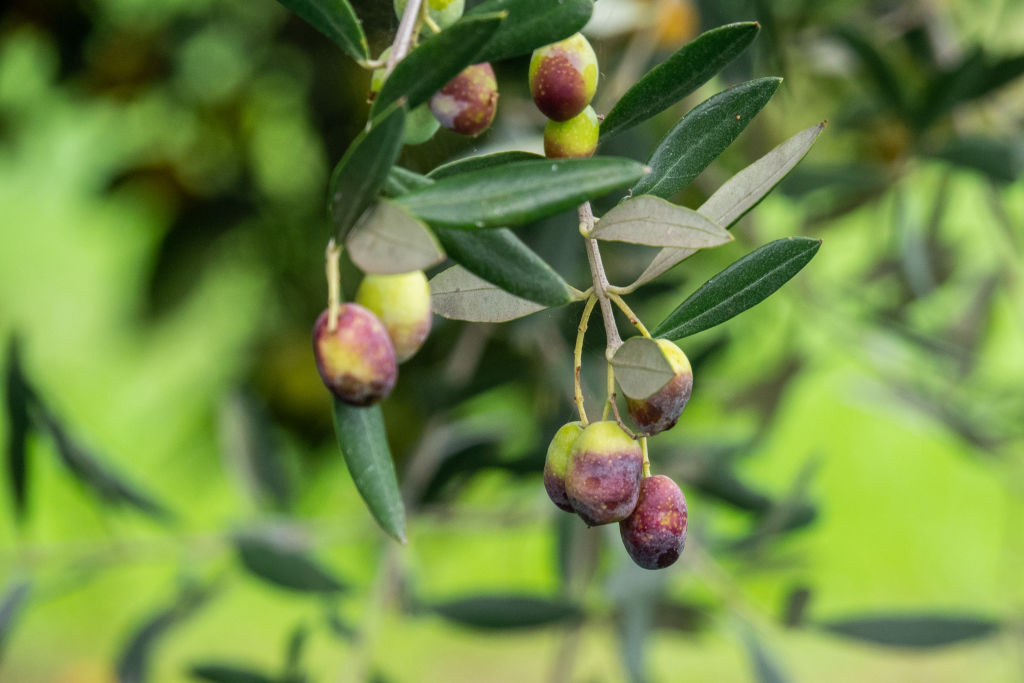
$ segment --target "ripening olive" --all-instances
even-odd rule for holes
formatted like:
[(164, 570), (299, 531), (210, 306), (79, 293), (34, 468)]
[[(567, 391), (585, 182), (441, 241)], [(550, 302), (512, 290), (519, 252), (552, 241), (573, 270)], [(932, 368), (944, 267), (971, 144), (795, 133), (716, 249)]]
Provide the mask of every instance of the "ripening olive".
[(551, 500), (560, 508), (568, 512), (573, 512), (573, 508), (567, 496), (565, 486), (565, 479), (569, 456), (573, 445), (583, 430), (580, 422), (576, 421), (565, 424), (558, 430), (550, 443), (547, 451), (544, 469), (544, 482), (545, 488)]
[(627, 552), (637, 565), (646, 569), (666, 568), (677, 560), (685, 545), (687, 526), (687, 507), (682, 491), (672, 479), (663, 475), (657, 475), (642, 479), (637, 503), (631, 515), (619, 523), (620, 535)]
[(535, 104), (545, 116), (556, 121), (567, 121), (582, 112), (590, 103), (595, 93), (598, 79), (598, 66), (596, 56), (590, 44), (582, 34), (577, 33), (568, 38), (537, 49), (533, 52), (529, 67), (529, 85)]
[(363, 279), (356, 293), (355, 301), (376, 315), (383, 324), (394, 346), (397, 362), (401, 363), (409, 359), (421, 348), (431, 329), (432, 315), (429, 284), (422, 270), (392, 275), (367, 274)]
[(544, 136), (544, 145), (545, 155), (549, 158), (567, 158), (588, 157), (592, 156), (597, 147), (599, 132), (599, 122), (595, 111), (588, 105), (580, 114), (564, 122), (549, 120), (545, 127)]
[(331, 331), (328, 319), (329, 311), (325, 310), (318, 318), (313, 329), (313, 344), (317, 368), (324, 383), (338, 399), (350, 405), (367, 406), (379, 402), (391, 392), (397, 379), (397, 364), (393, 345), (384, 326), (371, 311), (356, 303), (344, 303), (339, 307), (335, 328)]
[(602, 421), (592, 423), (586, 427), (573, 444), (569, 457), (565, 479), (566, 494), (572, 507), (589, 526), (621, 521), (632, 512), (637, 500), (642, 466), (642, 454), (640, 445), (627, 435), (615, 421)]
[(497, 83), (493, 69), (489, 63), (484, 62), (467, 67), (429, 99), (430, 110), (444, 128), (463, 135), (475, 136), (486, 130), (491, 124), (495, 116), (498, 98)]
[(693, 379), (691, 366), (684, 352), (672, 342), (664, 339), (658, 339), (657, 342), (675, 374), (672, 380), (652, 395), (644, 399), (634, 399), (627, 396), (626, 401), (629, 414), (634, 423), (646, 434), (651, 435), (664, 431), (674, 426), (682, 413), (691, 395)]

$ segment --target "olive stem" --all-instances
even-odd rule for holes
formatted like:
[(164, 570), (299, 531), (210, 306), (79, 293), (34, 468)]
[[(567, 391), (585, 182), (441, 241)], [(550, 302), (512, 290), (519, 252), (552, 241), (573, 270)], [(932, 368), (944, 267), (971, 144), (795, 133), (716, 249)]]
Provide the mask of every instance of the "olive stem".
[(651, 476), (647, 437), (645, 436), (639, 439), (641, 447), (643, 460), (642, 463), (642, 476), (646, 478)]
[(441, 32), (441, 28), (430, 16), (428, 2), (424, 1), (422, 5), (421, 18), (424, 24), (428, 26), (435, 34)]
[(337, 327), (337, 319), (341, 303), (340, 256), (342, 252), (342, 247), (338, 246), (332, 236), (327, 246), (325, 255), (326, 267), (326, 274), (328, 285), (328, 330), (334, 332)]
[(400, 22), (392, 48), (387, 60), (385, 76), (389, 76), (397, 64), (407, 55), (411, 48), (415, 30), (419, 23), (419, 16), (424, 0), (408, 0)]
[(615, 391), (614, 368), (610, 362), (607, 364), (607, 390), (608, 394), (607, 399), (602, 416), (602, 420), (606, 420), (608, 416), (609, 408), (614, 415), (615, 420), (619, 427), (631, 438), (635, 440), (645, 435), (633, 432), (623, 421), (616, 402), (617, 395)]
[(589, 424), (585, 409), (581, 381), (582, 355), (584, 337), (588, 326), (590, 317), (597, 300), (595, 296), (590, 296), (586, 301), (578, 328), (578, 332), (574, 349), (574, 397), (581, 424), (585, 427)]
[[(614, 318), (614, 314), (608, 297), (607, 290), (609, 284), (603, 265), (597, 241), (591, 237), (585, 237), (588, 260), (593, 282), (594, 294), (597, 298), (600, 305), (607, 338), (606, 359), (610, 360), (622, 342)], [(585, 202), (579, 206), (578, 213), (579, 217), (581, 234), (586, 235), (592, 234), (594, 227), (594, 218), (590, 202)]]
[(629, 319), (632, 324), (636, 327), (643, 337), (650, 339), (651, 335), (639, 318), (626, 303), (621, 296), (614, 292), (608, 291), (609, 297)]

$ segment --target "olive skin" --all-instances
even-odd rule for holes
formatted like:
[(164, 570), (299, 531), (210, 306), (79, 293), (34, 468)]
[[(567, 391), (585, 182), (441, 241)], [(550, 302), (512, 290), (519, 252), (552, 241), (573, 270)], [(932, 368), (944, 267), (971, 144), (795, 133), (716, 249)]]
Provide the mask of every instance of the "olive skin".
[(638, 501), (631, 515), (621, 522), (619, 526), (621, 539), (629, 555), (638, 566), (652, 570), (668, 567), (679, 558), (685, 545), (687, 526), (687, 508), (685, 498), (679, 486), (671, 479), (663, 474), (644, 478), (641, 482)]
[(574, 443), (583, 431), (581, 423), (577, 421), (565, 424), (556, 433), (549, 445), (546, 456), (544, 470), (544, 485), (549, 497), (556, 506), (568, 512), (574, 511), (566, 493), (565, 480), (569, 456)]
[(545, 155), (549, 158), (582, 158), (592, 156), (597, 148), (599, 133), (599, 123), (596, 112), (588, 105), (580, 114), (564, 122), (549, 120), (545, 127), (544, 134), (544, 145)]
[(653, 435), (671, 428), (676, 424), (691, 396), (693, 380), (692, 369), (688, 359), (683, 351), (672, 342), (664, 339), (657, 339), (658, 344), (675, 373), (674, 377), (663, 387), (652, 395), (644, 399), (634, 399), (627, 396), (626, 401), (628, 412), (632, 420), (643, 433)]
[(496, 113), (498, 97), (497, 82), (493, 69), (489, 63), (484, 62), (467, 67), (430, 98), (429, 105), (431, 111), (442, 127), (462, 135), (475, 136), (483, 132), (491, 125)]
[(529, 84), (532, 96), (537, 107), (548, 118), (555, 121), (566, 121), (580, 114), (590, 103), (596, 91), (598, 79), (598, 65), (596, 56), (590, 44), (582, 34), (578, 33), (563, 40), (537, 49), (533, 52), (529, 67)]
[(394, 347), (397, 362), (402, 363), (410, 359), (422, 346), (429, 334), (433, 319), (428, 279), (422, 271), (414, 271), (407, 273), (390, 275), (378, 274), (367, 274), (363, 279), (356, 293), (355, 301), (376, 315), (384, 326)]
[(599, 421), (587, 426), (573, 444), (567, 464), (565, 483), (567, 497), (573, 508), (589, 527), (621, 521), (630, 515), (637, 503), (642, 466), (642, 453), (640, 445), (626, 434), (614, 421)]
[(313, 345), (317, 369), (325, 385), (342, 402), (355, 406), (367, 406), (375, 404), (391, 393), (397, 379), (397, 363), (394, 348), (385, 327), (374, 314), (359, 304), (345, 302), (339, 308), (335, 330), (331, 330), (328, 321), (329, 311), (325, 310), (317, 319), (313, 329)]

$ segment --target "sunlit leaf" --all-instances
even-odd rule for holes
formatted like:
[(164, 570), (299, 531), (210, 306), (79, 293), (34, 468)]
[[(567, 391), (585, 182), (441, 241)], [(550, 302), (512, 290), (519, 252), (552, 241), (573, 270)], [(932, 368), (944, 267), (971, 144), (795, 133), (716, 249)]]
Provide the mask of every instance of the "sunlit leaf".
[(346, 586), (327, 569), (309, 555), (297, 540), (269, 534), (262, 535), (240, 534), (234, 540), (239, 561), (253, 575), (271, 584), (296, 591), (320, 593), (335, 593), (346, 590)]
[(25, 378), (21, 365), (19, 343), (16, 337), (12, 336), (7, 348), (5, 398), (7, 425), (7, 466), (16, 520), (20, 521), (24, 518), (27, 496), (27, 441), (31, 428), (29, 416), (29, 403), (31, 399), (31, 390)]
[(581, 29), (591, 17), (594, 4), (592, 0), (498, 0), (488, 0), (470, 10), (469, 15), (502, 11), (508, 12), (508, 17), (477, 57), (477, 61), (495, 61), (529, 53), (536, 48), (567, 38)]
[(568, 303), (571, 299), (569, 287), (559, 274), (525, 244), (511, 231), (505, 228), (482, 231), (468, 231), (451, 228), (437, 228), (437, 234), (450, 258), (470, 272), (518, 297), (547, 306), (559, 306)]
[(191, 678), (212, 683), (277, 683), (276, 677), (266, 675), (252, 669), (226, 664), (212, 662), (192, 665), (189, 671)]
[(450, 319), (478, 322), (505, 322), (543, 310), (546, 306), (516, 296), (507, 292), (495, 285), (482, 279), (460, 266), (454, 266), (434, 276), (430, 282), (432, 306), (434, 313)]
[(333, 41), (355, 60), (366, 60), (369, 55), (368, 45), (360, 21), (347, 0), (277, 0), (284, 6), (296, 14)]
[(451, 176), (501, 165), (517, 161), (540, 160), (544, 156), (524, 151), (512, 150), (458, 159), (441, 165), (428, 173), (427, 177), (438, 180)]
[(238, 473), (242, 481), (257, 503), (268, 504), (280, 508), (287, 507), (292, 497), (287, 472), (283, 466), (268, 414), (251, 396), (238, 391), (224, 403), (221, 412), (221, 431), (224, 450), (228, 461)]
[(0, 600), (0, 662), (3, 662), (3, 654), (5, 645), (11, 634), (19, 616), (23, 609), (30, 590), (30, 583), (26, 581), (19, 581), (10, 586)]
[(560, 599), (554, 599), (528, 595), (508, 594), (510, 595), (479, 595), (446, 602), (427, 605), (427, 609), (454, 623), (478, 629), (497, 630), (531, 628), (578, 620), (583, 616), (580, 608), (574, 604)]
[(635, 399), (644, 399), (658, 391), (674, 378), (674, 370), (656, 341), (643, 337), (634, 337), (627, 340), (616, 351), (611, 361), (615, 374), (615, 378), (626, 395)]
[(339, 240), (344, 240), (348, 232), (362, 213), (376, 198), (401, 150), (405, 123), (405, 109), (398, 103), (371, 121), (368, 129), (363, 131), (352, 143), (332, 173), (330, 181), (328, 206), (334, 230)]
[(895, 614), (857, 617), (827, 621), (820, 624), (824, 629), (839, 635), (876, 644), (904, 648), (934, 648), (987, 637), (998, 631), (1001, 625), (998, 621), (977, 615), (925, 614)]
[(765, 245), (745, 256), (711, 278), (662, 321), (652, 332), (654, 336), (677, 340), (720, 324), (764, 300), (802, 269), (814, 256), (821, 244), (820, 240), (801, 237), (779, 239)]
[(347, 236), (346, 245), (350, 258), (363, 272), (378, 274), (397, 274), (426, 269), (443, 261), (445, 256), (436, 237), (424, 223), (396, 204), (387, 200), (382, 200), (366, 211)]
[(722, 26), (703, 33), (650, 71), (628, 90), (607, 115), (600, 128), (600, 137), (602, 141), (642, 122), (666, 109), (694, 91), (728, 64), (752, 42), (758, 33), (759, 25), (753, 21)]
[(374, 100), (370, 116), (375, 116), (383, 112), (400, 98), (404, 98), (410, 111), (426, 101), (466, 67), (481, 61), (477, 55), (501, 24), (504, 17), (500, 14), (469, 14), (443, 31), (425, 40), (400, 61), (384, 83)]
[(119, 683), (146, 683), (149, 679), (149, 664), (160, 641), (170, 630), (195, 613), (211, 596), (210, 589), (187, 585), (180, 593), (175, 603), (171, 606), (154, 614), (135, 631), (118, 660), (116, 670)]
[(645, 167), (631, 160), (612, 157), (595, 157), (586, 159), (573, 159), (521, 161), (460, 174), (442, 179), (432, 185), (405, 195), (396, 200), (416, 215), (434, 226), (470, 229), (520, 225), (576, 206), (586, 201), (631, 184), (643, 176)]
[(685, 187), (731, 144), (769, 100), (781, 83), (781, 78), (761, 78), (738, 85), (720, 93), (703, 102), (683, 117), (661, 142), (647, 163), (653, 170), (633, 187), (633, 195), (648, 194), (669, 198)]
[(400, 542), (405, 544), (405, 512), (389, 447), (380, 406), (364, 407), (352, 407), (334, 398), (334, 419), (336, 434), (341, 451), (356, 487), (371, 513), (383, 530)]
[(706, 217), (691, 209), (675, 205), (663, 199), (647, 195), (642, 195), (630, 199), (618, 205), (600, 219), (593, 234), (595, 238), (607, 241), (617, 241), (654, 246), (698, 249), (712, 247), (727, 243), (733, 239), (730, 233)]

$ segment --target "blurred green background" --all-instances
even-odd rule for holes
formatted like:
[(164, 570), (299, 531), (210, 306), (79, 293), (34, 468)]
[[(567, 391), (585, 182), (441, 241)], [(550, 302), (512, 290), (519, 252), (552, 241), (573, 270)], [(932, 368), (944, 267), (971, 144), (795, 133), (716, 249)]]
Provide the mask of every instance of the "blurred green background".
[[(651, 441), (653, 468), (681, 481), (691, 512), (687, 551), (672, 569), (654, 574), (633, 567), (612, 528), (589, 529), (548, 502), (540, 477), (547, 440), (573, 414), (571, 346), (580, 306), (544, 312), (500, 327), (435, 320), (435, 330), (384, 406), (410, 519), (409, 546), (397, 547), (378, 530), (356, 493), (333, 440), (329, 402), (311, 361), (309, 327), (326, 301), (322, 257), (329, 231), (323, 207), (328, 173), (365, 122), (368, 75), (319, 34), (271, 0), (9, 0), (0, 16), (0, 330), (18, 345), (22, 368), (62, 427), (91, 454), (69, 464), (44, 433), (29, 436), (24, 513), (6, 481), (0, 493), (0, 680), (13, 682), (186, 681), (241, 670), (314, 681), (1024, 681), (1024, 94), (1024, 4), (1010, 0), (885, 2), (725, 0), (600, 0), (588, 30), (603, 67), (596, 104), (601, 113), (648, 68), (703, 30), (730, 21), (758, 19), (762, 35), (737, 62), (681, 105), (616, 140), (606, 152), (644, 159), (683, 112), (724, 87), (758, 75), (784, 75), (782, 90), (733, 146), (677, 199), (694, 207), (729, 176), (799, 130), (830, 120), (814, 149), (779, 189), (735, 228), (736, 243), (694, 257), (629, 299), (644, 319), (655, 323), (709, 276), (765, 241), (799, 233), (825, 240), (816, 260), (769, 302), (681, 344), (694, 364), (696, 391), (679, 427)], [(539, 151), (543, 118), (529, 99), (524, 58), (496, 64), (502, 96), (495, 127), (475, 140), (445, 133), (403, 152), (401, 164), (420, 173), (457, 156), (511, 148)], [(574, 218), (563, 214), (519, 233), (577, 287), (589, 281)], [(354, 2), (376, 55), (398, 25), (388, 0)], [(603, 336), (596, 325), (587, 339), (584, 380), (593, 406), (603, 392)], [(607, 248), (610, 280), (625, 284), (643, 269), (651, 249)], [(163, 515), (111, 503), (110, 477), (160, 505)], [(305, 570), (296, 591), (264, 580)], [(348, 266), (345, 291), (353, 292), (360, 276)]]

